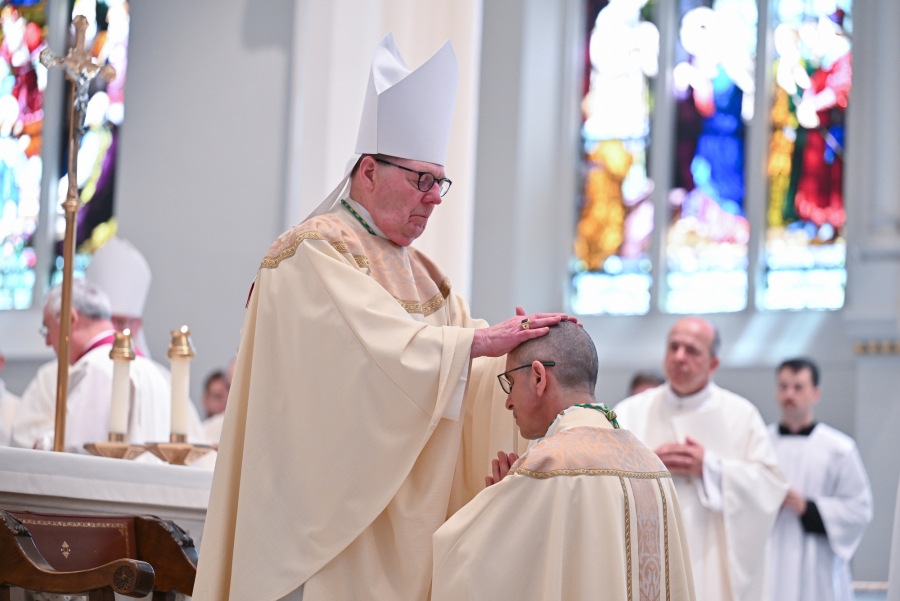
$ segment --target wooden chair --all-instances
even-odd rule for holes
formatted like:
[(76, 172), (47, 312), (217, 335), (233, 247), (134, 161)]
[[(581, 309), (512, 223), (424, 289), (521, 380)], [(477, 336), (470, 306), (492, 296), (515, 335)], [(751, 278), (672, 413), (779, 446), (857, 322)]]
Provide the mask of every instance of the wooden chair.
[(90, 601), (114, 601), (114, 593), (134, 597), (143, 597), (153, 591), (153, 601), (174, 601), (176, 592), (191, 595), (196, 574), (197, 554), (191, 539), (177, 524), (150, 516), (76, 516), (0, 510), (0, 545), (0, 601), (10, 601), (10, 587), (14, 586), (36, 591), (63, 594), (88, 594)]

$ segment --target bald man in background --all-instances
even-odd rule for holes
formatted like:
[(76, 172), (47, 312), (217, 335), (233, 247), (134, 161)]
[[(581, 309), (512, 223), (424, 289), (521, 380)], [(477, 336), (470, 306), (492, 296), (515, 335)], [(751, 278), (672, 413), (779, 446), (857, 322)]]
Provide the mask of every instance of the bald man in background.
[(763, 420), (756, 407), (746, 399), (717, 386), (711, 379), (718, 367), (719, 335), (712, 323), (698, 318), (684, 318), (675, 323), (668, 335), (665, 356), (666, 384), (630, 397), (614, 407), (621, 427), (630, 430), (646, 445), (654, 450), (673, 476), (689, 544), (697, 601), (760, 601), (766, 598), (766, 543), (788, 489)]

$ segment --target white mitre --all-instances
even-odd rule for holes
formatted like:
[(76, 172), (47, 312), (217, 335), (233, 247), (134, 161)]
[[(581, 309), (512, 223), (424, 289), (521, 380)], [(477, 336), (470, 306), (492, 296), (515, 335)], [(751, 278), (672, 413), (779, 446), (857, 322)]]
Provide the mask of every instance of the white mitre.
[(377, 46), (372, 62), (354, 156), (348, 163), (345, 176), (339, 185), (307, 219), (328, 212), (349, 186), (350, 173), (360, 154), (380, 154), (441, 165), (445, 165), (459, 76), (459, 69), (455, 53), (449, 40), (430, 58), (415, 70), (410, 70), (397, 48), (392, 33), (388, 33)]
[[(95, 252), (85, 272), (85, 278), (109, 295), (112, 315), (136, 318), (142, 318), (147, 297), (152, 278), (150, 267), (143, 255), (130, 242), (114, 236)], [(149, 358), (151, 353), (142, 327), (134, 340), (134, 344), (143, 355)]]
[(150, 267), (143, 255), (129, 242), (118, 237), (114, 237), (95, 252), (85, 272), (85, 278), (105, 292), (110, 299), (112, 314), (136, 318), (142, 317), (152, 277)]

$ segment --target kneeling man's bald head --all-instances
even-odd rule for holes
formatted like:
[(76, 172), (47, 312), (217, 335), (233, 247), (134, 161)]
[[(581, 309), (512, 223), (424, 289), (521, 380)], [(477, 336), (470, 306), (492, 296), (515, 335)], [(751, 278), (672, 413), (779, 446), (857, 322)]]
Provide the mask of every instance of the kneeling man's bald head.
[(596, 386), (599, 366), (597, 353), (591, 338), (583, 328), (571, 321), (563, 321), (551, 327), (546, 335), (529, 340), (513, 350), (510, 356), (517, 365), (529, 364), (535, 361), (555, 361), (553, 372), (560, 386), (564, 389), (584, 391), (593, 394)]

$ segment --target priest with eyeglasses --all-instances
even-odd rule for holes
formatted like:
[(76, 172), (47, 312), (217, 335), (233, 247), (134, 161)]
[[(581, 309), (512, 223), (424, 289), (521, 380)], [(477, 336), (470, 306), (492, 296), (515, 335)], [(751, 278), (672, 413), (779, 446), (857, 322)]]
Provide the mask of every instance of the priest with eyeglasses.
[(434, 565), (432, 601), (533, 601), (564, 600), (621, 601), (633, 599), (695, 601), (687, 541), (672, 476), (659, 458), (630, 432), (619, 428), (615, 413), (596, 401), (595, 392), (599, 361), (590, 335), (573, 323), (565, 321), (551, 328), (547, 335), (528, 341), (508, 354), (506, 371), (498, 376), (507, 395), (506, 406), (512, 412), (524, 438), (532, 441), (521, 458), (500, 454), (486, 483), (490, 486), (446, 522), (434, 535)]
[(492, 327), (474, 318), (438, 265), (412, 246), (452, 185), (444, 170), (458, 75), (457, 61), (449, 41), (418, 69), (410, 70), (389, 34), (378, 45), (371, 68), (352, 170), (311, 216), (279, 237), (262, 261), (250, 295), (221, 438), (193, 599), (197, 601), (364, 600), (419, 601), (428, 598), (431, 580), (431, 536), (446, 519), (480, 491), (493, 453), (513, 445), (513, 426), (495, 378), (507, 352), (569, 317), (560, 313), (527, 315), (518, 307), (516, 316)]

